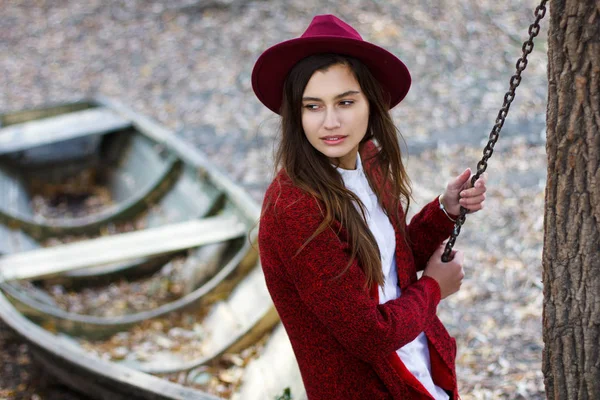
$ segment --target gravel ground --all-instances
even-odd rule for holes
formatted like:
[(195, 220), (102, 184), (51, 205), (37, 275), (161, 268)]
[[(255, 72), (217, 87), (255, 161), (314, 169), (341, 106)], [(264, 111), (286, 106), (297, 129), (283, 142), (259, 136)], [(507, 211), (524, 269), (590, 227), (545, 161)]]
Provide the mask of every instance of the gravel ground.
[[(333, 13), (355, 26), (364, 38), (386, 47), (405, 61), (414, 79), (407, 99), (392, 113), (407, 142), (410, 155), (408, 161), (417, 205), (433, 197), (442, 189), (445, 181), (466, 166), (474, 167), (500, 105), (534, 9), (536, 1), (416, 0), (353, 0), (325, 6), (318, 0), (269, 1), (220, 0), (126, 1), (16, 1), (0, 0), (0, 112), (66, 101), (97, 93), (114, 97), (171, 128), (209, 155), (216, 164), (237, 180), (259, 201), (272, 175), (271, 156), (278, 120), (255, 99), (250, 86), (251, 67), (262, 50), (277, 42), (300, 35), (314, 14)], [(439, 313), (459, 342), (458, 371), (463, 399), (543, 399), (541, 364), (541, 245), (545, 160), (543, 132), (547, 90), (546, 71), (546, 25), (545, 21), (513, 107), (498, 149), (490, 165), (490, 197), (485, 211), (470, 217), (457, 246), (468, 251), (468, 276), (461, 292), (444, 303)], [(1, 359), (0, 398), (64, 399), (76, 397), (44, 376), (30, 359), (28, 350), (4, 327), (0, 331)]]

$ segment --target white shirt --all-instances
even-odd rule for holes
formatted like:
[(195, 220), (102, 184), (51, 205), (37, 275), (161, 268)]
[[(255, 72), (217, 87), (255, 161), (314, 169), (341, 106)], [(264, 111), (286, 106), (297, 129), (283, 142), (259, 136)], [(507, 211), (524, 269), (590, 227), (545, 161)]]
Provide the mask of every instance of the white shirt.
[[(367, 224), (376, 240), (380, 253), (385, 281), (384, 285), (379, 287), (379, 304), (401, 297), (401, 290), (398, 285), (397, 270), (395, 256), (396, 243), (394, 230), (387, 216), (379, 205), (375, 194), (370, 187), (363, 170), (359, 154), (357, 154), (356, 170), (349, 170), (338, 168), (347, 189), (356, 194), (365, 207)], [(420, 382), (436, 400), (447, 400), (450, 398), (445, 391), (434, 383), (431, 376), (431, 366), (427, 338), (423, 331), (414, 340), (396, 351), (407, 368)], [(356, 208), (360, 211), (358, 204)]]

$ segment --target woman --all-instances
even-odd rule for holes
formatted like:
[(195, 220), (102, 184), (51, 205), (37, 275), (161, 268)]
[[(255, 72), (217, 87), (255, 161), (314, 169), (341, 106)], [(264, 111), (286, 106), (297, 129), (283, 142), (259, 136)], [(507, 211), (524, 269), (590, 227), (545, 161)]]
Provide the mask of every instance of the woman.
[[(268, 108), (281, 115), (281, 141), (276, 161), (280, 169), (265, 195), (259, 231), (260, 256), (268, 288), (294, 349), (309, 399), (458, 399), (455, 369), (456, 344), (435, 314), (438, 302), (459, 289), (463, 276), (461, 251), (454, 252), (452, 262), (441, 262), (442, 243), (450, 234), (461, 205), (474, 212), (482, 208), (486, 189), (484, 177), (469, 189), (469, 169), (449, 183), (443, 194), (427, 205), (406, 224), (405, 215), (410, 196), (409, 181), (402, 163), (397, 131), (388, 111), (405, 97), (411, 82), (409, 72), (401, 61), (386, 50), (364, 41), (353, 28), (332, 15), (316, 16), (302, 37), (273, 46), (261, 55), (253, 69), (253, 88), (257, 96)], [(419, 280), (416, 273), (424, 270)]]

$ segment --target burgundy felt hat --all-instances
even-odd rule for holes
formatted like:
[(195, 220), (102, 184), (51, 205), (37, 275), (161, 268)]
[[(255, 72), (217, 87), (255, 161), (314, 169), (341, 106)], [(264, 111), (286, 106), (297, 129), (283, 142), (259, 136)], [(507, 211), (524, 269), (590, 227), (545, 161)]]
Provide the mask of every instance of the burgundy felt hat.
[(282, 42), (271, 47), (261, 54), (254, 67), (252, 74), (252, 84), (255, 94), (262, 103), (276, 113), (280, 112), (284, 82), (289, 72), (297, 62), (311, 55), (323, 53), (334, 53), (351, 56), (363, 62), (388, 94), (390, 101), (390, 109), (397, 105), (406, 95), (410, 87), (411, 81), (410, 73), (404, 63), (391, 53), (384, 49), (363, 40), (359, 33), (347, 23), (332, 15), (319, 15), (314, 17), (306, 31), (298, 38)]

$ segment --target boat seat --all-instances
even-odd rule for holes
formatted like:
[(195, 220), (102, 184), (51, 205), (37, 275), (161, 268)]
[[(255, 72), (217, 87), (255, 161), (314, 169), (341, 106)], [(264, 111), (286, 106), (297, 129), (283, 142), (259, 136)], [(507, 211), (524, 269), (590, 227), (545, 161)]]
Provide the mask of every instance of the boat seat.
[(236, 215), (229, 214), (178, 223), (165, 226), (109, 236), (47, 248), (41, 248), (29, 251), (0, 256), (0, 279), (5, 281), (38, 278), (55, 275), (74, 269), (79, 269), (173, 252), (240, 237), (246, 233), (246, 225), (240, 221)]
[(49, 144), (86, 136), (107, 133), (122, 130), (130, 126), (132, 122), (107, 108), (99, 107), (56, 116), (8, 126), (0, 129), (0, 155), (21, 151)]

